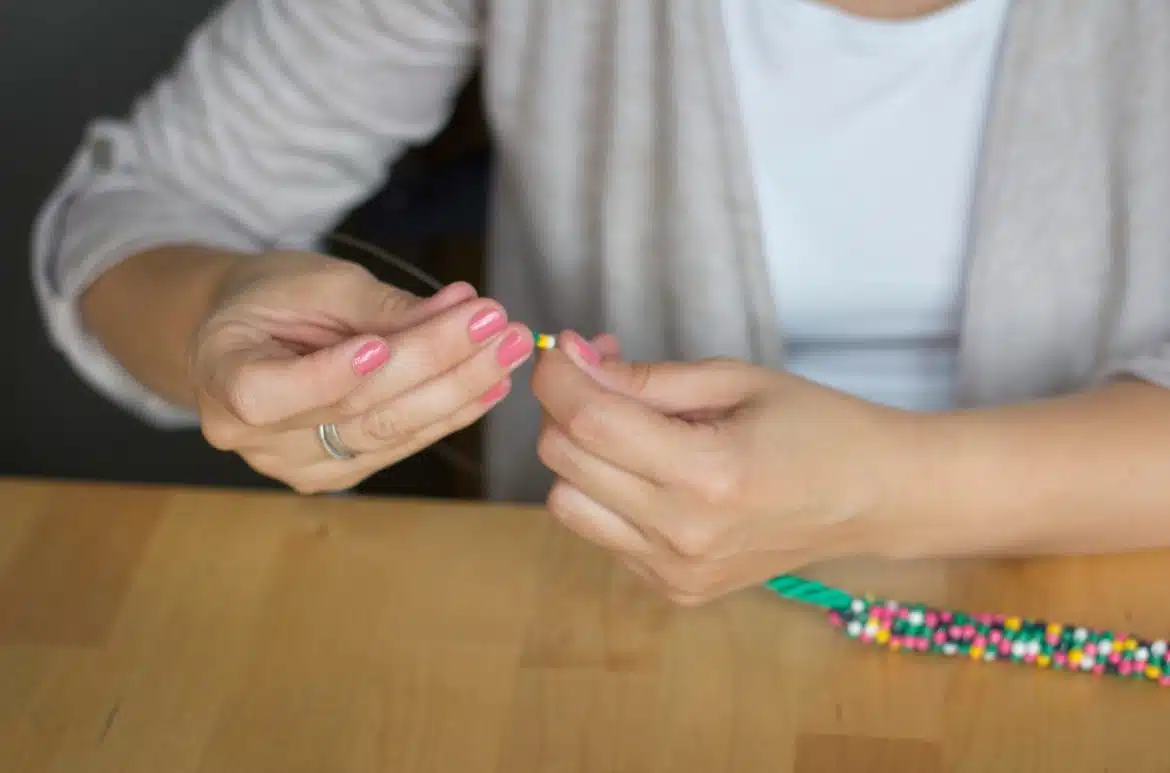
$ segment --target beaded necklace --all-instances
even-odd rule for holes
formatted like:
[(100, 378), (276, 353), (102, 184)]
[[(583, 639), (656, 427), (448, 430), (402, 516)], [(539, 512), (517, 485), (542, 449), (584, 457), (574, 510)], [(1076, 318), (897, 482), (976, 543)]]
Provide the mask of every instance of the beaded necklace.
[[(783, 599), (825, 610), (830, 624), (844, 632), (850, 639), (887, 648), (893, 652), (926, 653), (986, 662), (1004, 661), (1031, 665), (1036, 668), (1125, 678), (1170, 688), (1170, 644), (1165, 639), (1149, 640), (1129, 634), (998, 614), (962, 612), (853, 594), (797, 575), (784, 574), (767, 581), (764, 586)], [(369, 243), (341, 233), (331, 235), (335, 240), (368, 252), (437, 290), (442, 284), (419, 269)], [(534, 345), (542, 351), (557, 348), (557, 336), (534, 332)], [(463, 465), (472, 464), (456, 458)]]

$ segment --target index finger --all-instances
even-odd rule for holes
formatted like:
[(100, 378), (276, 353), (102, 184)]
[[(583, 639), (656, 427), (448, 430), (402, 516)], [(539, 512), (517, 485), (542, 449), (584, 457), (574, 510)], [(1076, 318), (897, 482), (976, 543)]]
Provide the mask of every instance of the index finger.
[(693, 423), (667, 415), (642, 402), (604, 387), (573, 363), (563, 351), (551, 350), (542, 357), (534, 370), (532, 383), (534, 392), (549, 417), (580, 447), (607, 462), (658, 485), (671, 485), (698, 478), (721, 441), (713, 425)]

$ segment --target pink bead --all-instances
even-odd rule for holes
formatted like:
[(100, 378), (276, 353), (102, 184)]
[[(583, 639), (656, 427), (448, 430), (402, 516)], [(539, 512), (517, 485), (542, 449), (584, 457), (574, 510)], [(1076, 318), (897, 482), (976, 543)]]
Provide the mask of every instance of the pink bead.
[(1056, 646), (1060, 641), (1059, 636), (1051, 634), (1047, 634), (1046, 639), (1047, 643), (1052, 646)]
[(976, 622), (984, 626), (991, 626), (991, 619), (989, 615), (981, 613), (975, 616)]
[(956, 625), (952, 625), (949, 630), (949, 633), (952, 638), (957, 640), (963, 638), (963, 627)]
[(898, 617), (903, 620), (908, 619), (910, 613), (909, 609), (903, 608), (899, 608), (897, 612)]
[(923, 636), (918, 638), (917, 643), (917, 649), (922, 652), (929, 651), (929, 641), (927, 637)]
[(872, 643), (874, 636), (868, 632), (863, 632), (860, 637), (860, 640), (864, 643)]
[(1105, 666), (1099, 663), (1094, 666), (1092, 670), (1095, 675), (1099, 675), (1103, 674), (1105, 670)]
[(1000, 631), (996, 630), (992, 630), (989, 635), (990, 642), (993, 644), (999, 644), (1003, 637)]
[(986, 637), (980, 634), (975, 636), (974, 637), (972, 642), (973, 646), (985, 649), (987, 645)]
[(1126, 661), (1119, 664), (1118, 668), (1118, 672), (1123, 676), (1127, 676), (1131, 673), (1132, 669), (1132, 663)]
[(938, 625), (938, 616), (933, 612), (927, 612), (924, 617), (925, 622), (927, 627), (934, 628)]
[(962, 633), (964, 639), (969, 639), (973, 638), (976, 634), (976, 629), (974, 625), (969, 624), (963, 627), (963, 635)]
[(1096, 656), (1096, 646), (1092, 643), (1086, 643), (1083, 648), (1083, 651), (1085, 655), (1091, 658)]
[(1006, 655), (1011, 653), (1012, 647), (1011, 642), (1004, 640), (999, 644), (999, 653)]
[(940, 618), (942, 622), (946, 623), (950, 623), (952, 619), (952, 613), (948, 611), (944, 611), (940, 613)]
[(1035, 662), (1036, 655), (1030, 652), (1025, 654), (1024, 658), (1025, 662), (1030, 664)]
[(1159, 683), (1161, 687), (1170, 687), (1170, 675), (1162, 677)]
[(1057, 653), (1053, 655), (1053, 662), (1059, 665), (1064, 665), (1066, 661), (1066, 656), (1062, 653)]
[(843, 624), (843, 620), (839, 613), (832, 611), (829, 615), (829, 620), (833, 626), (839, 627)]
[(941, 645), (947, 642), (947, 637), (943, 631), (936, 631), (933, 637), (934, 641), (937, 645)]
[(1108, 659), (1110, 663), (1115, 665), (1120, 663), (1122, 659), (1121, 654), (1115, 650), (1109, 654)]

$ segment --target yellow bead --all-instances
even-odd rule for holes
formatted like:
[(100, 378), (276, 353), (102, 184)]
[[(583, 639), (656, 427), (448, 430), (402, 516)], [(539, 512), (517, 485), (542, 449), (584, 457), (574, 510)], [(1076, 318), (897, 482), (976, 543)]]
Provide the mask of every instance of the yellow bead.
[(549, 350), (556, 347), (556, 338), (552, 335), (541, 333), (536, 336), (535, 346), (539, 349), (544, 350)]
[(1021, 623), (1020, 619), (1016, 617), (1010, 617), (1005, 620), (1004, 625), (1008, 630), (1014, 631), (1019, 630)]
[(878, 644), (884, 645), (888, 643), (890, 638), (890, 634), (888, 630), (884, 629), (880, 629), (876, 634), (875, 639)]
[(1037, 665), (1041, 668), (1047, 668), (1050, 664), (1050, 657), (1046, 655), (1039, 655), (1036, 659)]
[(1079, 664), (1082, 656), (1082, 653), (1078, 650), (1074, 650), (1070, 652), (1068, 658), (1069, 662), (1073, 665)]
[(975, 646), (970, 649), (969, 654), (972, 660), (976, 660), (982, 658), (984, 651), (982, 647)]
[(1132, 651), (1136, 649), (1137, 645), (1136, 640), (1132, 639), (1127, 639), (1125, 643), (1125, 650)]
[(1059, 636), (1063, 628), (1058, 624), (1049, 624), (1046, 631), (1049, 636)]
[(1160, 669), (1155, 666), (1149, 666), (1145, 671), (1146, 677), (1151, 680), (1156, 680), (1161, 677), (1161, 673)]

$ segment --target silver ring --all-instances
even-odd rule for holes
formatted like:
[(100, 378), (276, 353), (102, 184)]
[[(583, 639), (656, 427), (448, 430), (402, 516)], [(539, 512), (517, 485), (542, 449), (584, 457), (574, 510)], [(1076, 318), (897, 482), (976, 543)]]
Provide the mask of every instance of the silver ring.
[(346, 449), (339, 436), (336, 424), (329, 423), (317, 425), (317, 434), (320, 442), (325, 451), (334, 459), (346, 461), (356, 458), (356, 454)]

